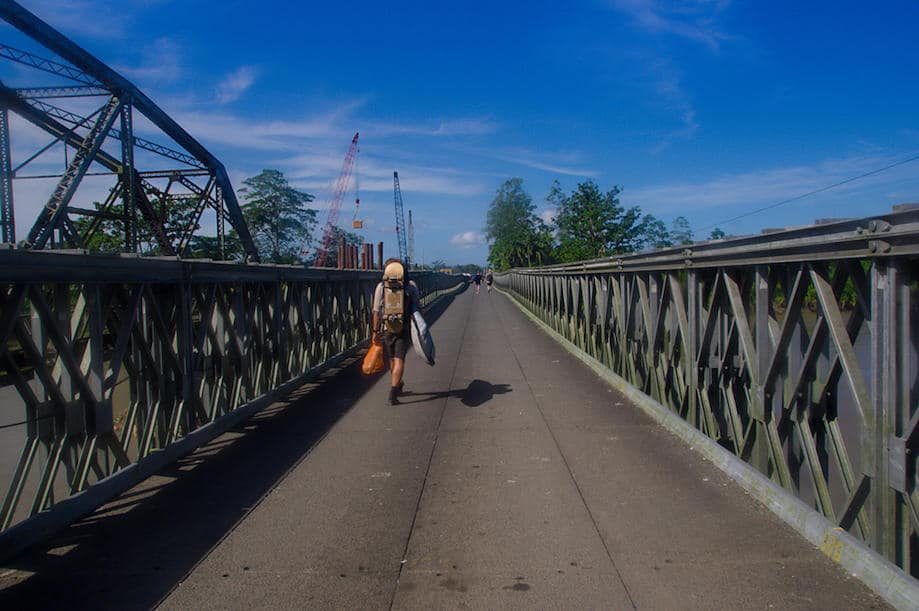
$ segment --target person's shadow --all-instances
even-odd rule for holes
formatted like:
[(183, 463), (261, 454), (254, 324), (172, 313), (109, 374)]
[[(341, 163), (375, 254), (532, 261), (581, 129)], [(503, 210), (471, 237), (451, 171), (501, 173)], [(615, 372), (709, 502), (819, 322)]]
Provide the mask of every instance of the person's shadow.
[[(483, 380), (475, 379), (464, 389), (451, 390), (447, 391), (421, 392), (406, 391), (400, 395), (400, 403), (404, 404), (425, 402), (434, 399), (450, 397), (459, 397), (462, 403), (469, 407), (478, 407), (492, 399), (496, 395), (503, 394), (513, 391), (508, 384), (492, 384)], [(404, 400), (410, 397), (419, 397), (416, 399)]]

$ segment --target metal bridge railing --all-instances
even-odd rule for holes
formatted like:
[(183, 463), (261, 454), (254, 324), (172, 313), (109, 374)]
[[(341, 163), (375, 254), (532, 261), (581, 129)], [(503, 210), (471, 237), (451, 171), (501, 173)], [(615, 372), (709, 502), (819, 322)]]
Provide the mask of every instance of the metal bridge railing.
[[(0, 555), (14, 551), (36, 536), (94, 508), (166, 462), (210, 439), (219, 424), (241, 420), (282, 385), (333, 364), (359, 347), (369, 336), (372, 293), (380, 272), (306, 269), (295, 266), (261, 265), (6, 249), (0, 251), (0, 479), (7, 494), (0, 499)], [(414, 274), (425, 304), (464, 281), (461, 277), (426, 273)]]
[(699, 244), (634, 255), (532, 269), (516, 269), (497, 276), (495, 281), (550, 327), (633, 385), (909, 573), (919, 574), (919, 496), (917, 476), (919, 449), (919, 287), (919, 210), (906, 210), (875, 218), (839, 222), (746, 238)]

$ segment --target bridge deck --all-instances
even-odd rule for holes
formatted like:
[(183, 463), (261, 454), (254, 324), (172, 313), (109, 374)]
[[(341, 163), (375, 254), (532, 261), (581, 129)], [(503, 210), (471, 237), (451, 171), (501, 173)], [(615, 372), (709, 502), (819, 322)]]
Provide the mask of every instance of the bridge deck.
[(541, 332), (503, 295), (467, 292), (457, 296), (434, 324), (439, 363), (432, 369), (409, 356), (403, 405), (386, 406), (387, 379), (363, 380), (353, 366), (271, 408), (37, 550), (11, 563), (0, 580), (0, 606), (149, 607), (161, 602), (163, 608), (504, 608), (880, 608), (886, 605), (754, 501), (717, 470), (656, 425)]

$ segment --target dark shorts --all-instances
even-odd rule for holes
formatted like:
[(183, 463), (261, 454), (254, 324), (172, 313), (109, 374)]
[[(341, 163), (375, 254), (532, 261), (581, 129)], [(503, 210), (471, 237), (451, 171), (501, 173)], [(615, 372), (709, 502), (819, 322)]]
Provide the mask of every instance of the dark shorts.
[(385, 355), (389, 358), (398, 358), (404, 360), (411, 342), (411, 337), (410, 332), (406, 333), (404, 332), (398, 335), (394, 335), (384, 331), (382, 339)]

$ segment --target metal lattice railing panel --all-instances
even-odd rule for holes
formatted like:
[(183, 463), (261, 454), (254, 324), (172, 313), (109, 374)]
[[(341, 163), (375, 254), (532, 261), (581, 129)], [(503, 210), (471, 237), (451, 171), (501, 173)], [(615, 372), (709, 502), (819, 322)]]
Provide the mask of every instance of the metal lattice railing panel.
[(701, 244), (638, 255), (498, 274), (497, 282), (555, 331), (775, 482), (909, 572), (918, 572), (909, 560), (919, 551), (919, 463), (919, 273), (919, 212), (907, 209), (878, 219), (860, 219), (758, 237)]
[[(379, 272), (329, 272), (290, 266), (248, 265), (28, 251), (0, 250), (0, 427), (0, 476), (4, 494), (0, 513), (2, 530), (38, 515), (81, 492), (92, 495), (99, 482), (170, 447), (209, 424), (229, 416), (284, 383), (353, 350), (369, 337), (372, 294)], [(461, 277), (421, 273), (416, 279), (425, 303), (461, 282)]]

